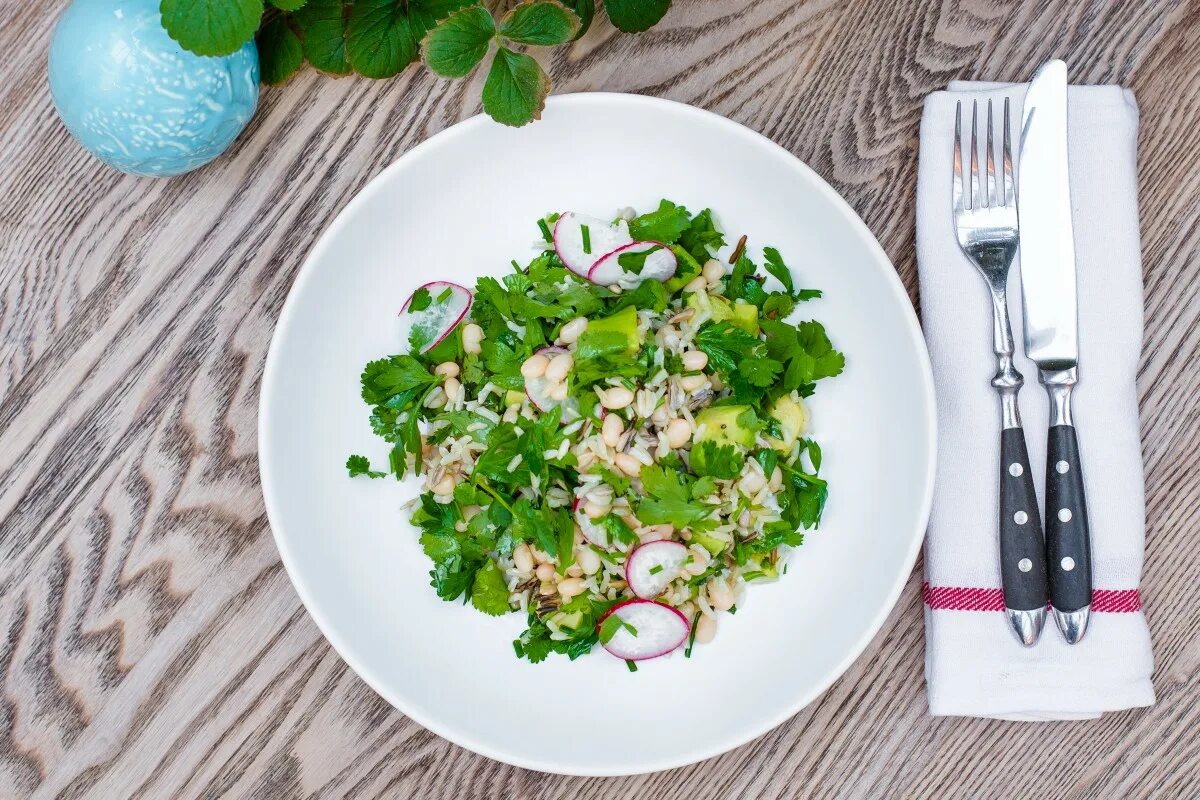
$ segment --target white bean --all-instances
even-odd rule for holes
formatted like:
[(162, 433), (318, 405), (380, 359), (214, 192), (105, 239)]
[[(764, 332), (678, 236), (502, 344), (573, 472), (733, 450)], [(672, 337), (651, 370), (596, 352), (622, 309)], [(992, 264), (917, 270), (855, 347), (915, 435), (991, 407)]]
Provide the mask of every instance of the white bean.
[(577, 317), (564, 324), (560, 330), (559, 337), (564, 344), (572, 344), (576, 342), (581, 334), (585, 331), (588, 325), (588, 320), (584, 317)]
[(726, 611), (735, 604), (735, 594), (725, 581), (714, 577), (708, 584), (708, 598), (711, 606), (718, 611)]
[(769, 483), (769, 487), (773, 492), (777, 492), (782, 488), (783, 482), (783, 476), (780, 467), (776, 466), (773, 471)]
[(570, 577), (559, 582), (558, 587), (558, 591), (564, 600), (580, 594), (585, 590), (584, 581), (581, 577)]
[(450, 361), (439, 364), (434, 370), (434, 374), (446, 377), (457, 377), (460, 373), (460, 367), (456, 362)]
[(539, 580), (546, 581), (552, 580), (556, 572), (554, 566), (548, 563), (543, 563), (538, 566), (536, 570), (536, 575)]
[(514, 550), (513, 557), (514, 564), (519, 573), (527, 573), (533, 570), (534, 566), (534, 559), (527, 544), (522, 543)]
[(695, 643), (704, 644), (710, 643), (715, 637), (717, 626), (717, 621), (715, 616), (702, 615), (696, 625)]
[(544, 371), (546, 379), (552, 382), (561, 382), (567, 377), (573, 366), (573, 357), (568, 353), (561, 353), (550, 360)]
[(683, 287), (683, 293), (700, 293), (705, 291), (707, 287), (707, 283), (702, 274), (691, 281)]
[(602, 439), (607, 446), (615, 448), (618, 444), (625, 428), (622, 418), (616, 414), (607, 414), (602, 425)]
[(687, 420), (680, 418), (671, 421), (668, 425), (665, 432), (668, 444), (671, 448), (676, 449), (682, 447), (691, 439), (692, 433), (692, 426)]
[(634, 398), (634, 392), (623, 386), (614, 386), (603, 392), (603, 396), (600, 401), (604, 407), (610, 410), (617, 410), (622, 409), (631, 404)]
[(549, 398), (554, 401), (560, 402), (566, 399), (568, 391), (567, 383), (563, 382), (558, 382), (551, 385), (547, 391)]
[(608, 514), (612, 506), (589, 500), (583, 507), (585, 513), (591, 519), (598, 519)]
[(468, 354), (477, 354), (481, 353), (481, 343), (484, 337), (484, 331), (478, 324), (470, 323), (463, 328), (462, 335), (462, 340), (464, 352)]
[(567, 568), (565, 574), (571, 578), (580, 578), (584, 574), (581, 566), (576, 563)]
[(742, 492), (748, 496), (754, 495), (766, 485), (766, 482), (762, 475), (751, 469), (741, 480), (739, 487)]
[(435, 485), (432, 488), (433, 493), (438, 495), (445, 496), (453, 495), (456, 482), (453, 474), (447, 474)]
[(693, 392), (698, 390), (704, 386), (707, 382), (707, 376), (703, 375), (693, 375), (685, 376), (680, 379), (680, 388), (687, 392)]
[(528, 380), (536, 379), (541, 377), (545, 374), (550, 361), (545, 355), (539, 354), (534, 354), (524, 361), (521, 366), (520, 370), (524, 378)]
[(584, 574), (589, 576), (598, 572), (601, 567), (601, 561), (600, 556), (588, 547), (584, 546), (577, 549), (576, 556), (578, 562)]
[(702, 272), (703, 278), (709, 283), (714, 284), (721, 280), (725, 275), (725, 266), (715, 259), (711, 259), (705, 263)]
[(698, 372), (704, 370), (708, 363), (709, 359), (706, 353), (701, 350), (690, 350), (682, 354), (681, 358), (684, 368), (690, 372)]
[(447, 377), (444, 382), (443, 389), (447, 397), (448, 401), (452, 402), (456, 400), (458, 394), (461, 389), (461, 382), (455, 377)]
[(643, 464), (628, 453), (619, 453), (614, 457), (614, 462), (619, 469), (627, 475), (631, 477), (636, 477), (640, 475)]

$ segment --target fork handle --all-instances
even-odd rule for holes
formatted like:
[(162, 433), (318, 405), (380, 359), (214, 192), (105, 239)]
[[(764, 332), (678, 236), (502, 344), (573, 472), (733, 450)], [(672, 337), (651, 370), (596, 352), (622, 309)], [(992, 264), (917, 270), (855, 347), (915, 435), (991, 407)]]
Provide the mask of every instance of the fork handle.
[(1047, 601), (1047, 580), (1044, 539), (1023, 427), (1018, 426), (1001, 430), (1001, 454), (999, 488), (999, 536), (1003, 592), (1006, 608), (1010, 610), (1044, 612)]

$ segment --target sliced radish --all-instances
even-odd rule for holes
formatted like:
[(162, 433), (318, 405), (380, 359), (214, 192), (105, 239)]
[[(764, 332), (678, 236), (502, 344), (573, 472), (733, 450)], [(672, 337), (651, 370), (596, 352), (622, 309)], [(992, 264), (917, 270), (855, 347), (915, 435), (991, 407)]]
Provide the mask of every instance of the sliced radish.
[[(594, 283), (605, 286), (617, 284), (626, 289), (632, 289), (642, 282), (651, 279), (664, 282), (675, 274), (677, 266), (677, 259), (673, 251), (664, 243), (652, 241), (640, 241), (624, 245), (605, 254), (595, 262), (588, 274), (588, 279)], [(620, 263), (622, 256), (637, 256), (648, 252), (640, 266), (640, 271), (635, 272)]]
[[(442, 342), (457, 326), (467, 314), (473, 304), (473, 293), (461, 285), (443, 281), (436, 281), (425, 284), (417, 289), (405, 302), (401, 310), (402, 315), (407, 312), (411, 315), (411, 335), (417, 341), (422, 343), (419, 348), (421, 353), (427, 352)], [(419, 310), (410, 311), (414, 299), (420, 290), (426, 290), (430, 296), (429, 305)]]
[(590, 543), (607, 550), (611, 545), (611, 540), (607, 528), (595, 522), (579, 508), (582, 504), (577, 497), (573, 507), (576, 521), (580, 527), (583, 538)]
[(623, 622), (603, 646), (607, 651), (621, 659), (632, 661), (646, 660), (664, 655), (674, 650), (685, 641), (690, 631), (690, 624), (683, 614), (671, 606), (645, 599), (634, 599), (614, 606), (600, 620), (598, 630), (603, 628), (605, 620), (614, 615)]
[[(573, 212), (567, 212), (559, 217), (553, 231), (554, 246), (559, 257), (567, 268), (581, 277), (586, 278), (589, 270), (601, 256), (632, 241), (626, 220), (620, 220), (615, 224), (598, 218)], [(583, 226), (588, 228), (588, 248), (584, 247)]]
[(652, 599), (660, 595), (673, 580), (679, 576), (690, 555), (689, 550), (682, 543), (665, 540), (658, 540), (639, 545), (628, 556), (625, 567), (625, 576), (630, 589), (637, 596), (644, 599)]

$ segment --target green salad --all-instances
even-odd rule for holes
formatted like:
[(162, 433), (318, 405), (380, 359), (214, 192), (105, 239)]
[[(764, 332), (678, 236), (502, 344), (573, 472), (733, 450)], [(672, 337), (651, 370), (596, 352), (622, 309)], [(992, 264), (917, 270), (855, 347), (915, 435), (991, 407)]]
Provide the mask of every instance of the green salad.
[(628, 208), (607, 219), (567, 211), (538, 219), (538, 253), (500, 278), (481, 276), (472, 289), (439, 280), (417, 289), (401, 309), (410, 330), (407, 352), (367, 363), (360, 381), (372, 428), (390, 447), (386, 465), (352, 454), (346, 465), (351, 476), (420, 476), (424, 491), (406, 506), (431, 564), (431, 586), (445, 601), (463, 600), (487, 615), (524, 613), (528, 627), (513, 644), (516, 655), (536, 663), (557, 652), (574, 659), (600, 645), (635, 669), (635, 662), (710, 642), (722, 615), (735, 613), (748, 583), (775, 580), (786, 571), (785, 554), (819, 524), (828, 494), (805, 400), (822, 380), (840, 374), (845, 363), (819, 322), (806, 318), (803, 305), (821, 292), (797, 287), (779, 251), (767, 246), (756, 264), (743, 237), (728, 242), (708, 208), (698, 213), (664, 199), (656, 209), (640, 215)]

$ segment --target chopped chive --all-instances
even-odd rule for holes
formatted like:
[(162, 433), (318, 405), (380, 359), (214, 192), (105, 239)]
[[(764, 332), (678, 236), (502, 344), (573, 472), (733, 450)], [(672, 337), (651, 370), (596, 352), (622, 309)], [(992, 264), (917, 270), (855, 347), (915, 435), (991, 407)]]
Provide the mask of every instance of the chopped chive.
[(444, 302), (451, 297), (453, 292), (451, 288), (448, 287), (442, 291), (436, 299), (436, 303), (440, 304)]
[(737, 613), (737, 609), (736, 605), (737, 604), (733, 605), (728, 609), (728, 613), (732, 615)]
[(522, 658), (524, 654), (523, 649), (519, 640), (513, 640), (512, 644), (517, 657), (518, 658)]
[(688, 639), (688, 642), (684, 652), (685, 657), (690, 658), (696, 635), (698, 622), (702, 612), (698, 610), (694, 615), (692, 621)]
[(520, 264), (514, 259), (510, 262), (513, 267), (515, 271), (520, 272), (522, 271)]
[(553, 237), (545, 219), (539, 219), (537, 223), (541, 231), (544, 240), (549, 243), (553, 241)]
[(653, 575), (657, 574), (663, 570), (663, 565), (655, 565), (649, 569), (649, 574)]
[(626, 665), (628, 669), (631, 673), (637, 672), (638, 668), (635, 662), (631, 660), (626, 660)]
[(583, 252), (586, 254), (591, 254), (591, 243), (589, 226), (585, 225), (581, 225), (581, 229), (583, 248)]

